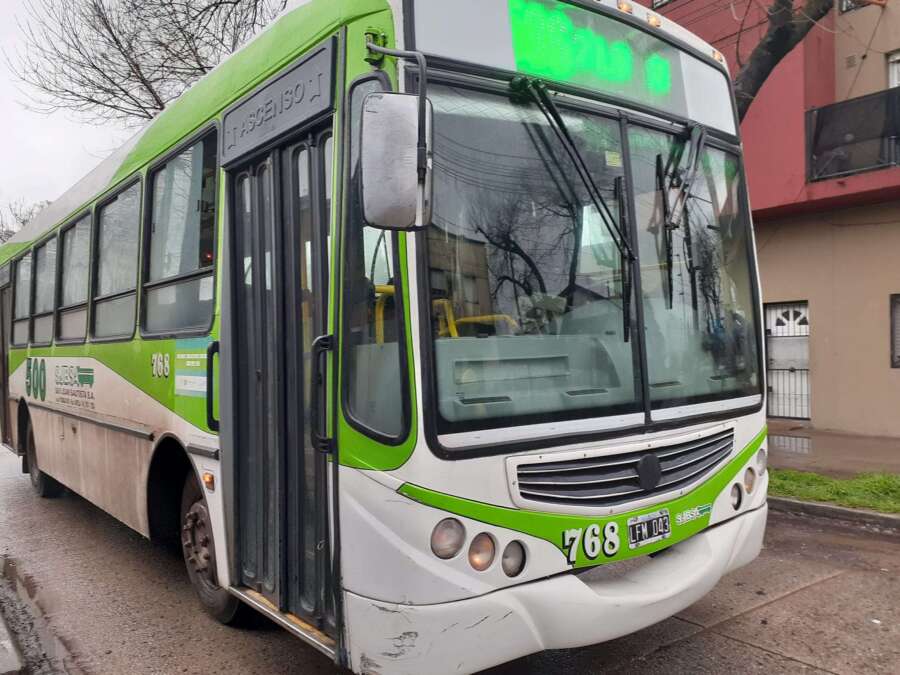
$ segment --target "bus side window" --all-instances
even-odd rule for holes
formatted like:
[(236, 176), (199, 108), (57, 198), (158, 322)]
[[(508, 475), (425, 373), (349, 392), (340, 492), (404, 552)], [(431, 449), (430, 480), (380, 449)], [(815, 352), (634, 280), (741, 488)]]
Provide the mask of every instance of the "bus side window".
[(52, 342), (55, 299), (54, 295), (56, 275), (57, 247), (57, 240), (55, 235), (34, 250), (34, 267), (35, 285), (31, 343), (38, 345), (47, 345)]
[(359, 153), (358, 140), (362, 103), (367, 94), (385, 89), (380, 81), (371, 79), (354, 86), (351, 102), (351, 129), (350, 192), (345, 230), (345, 312), (343, 344), (346, 367), (345, 408), (350, 419), (365, 430), (390, 442), (401, 437), (407, 424), (407, 404), (404, 400), (403, 379), (407, 377), (403, 356), (406, 348), (402, 341), (404, 316), (398, 311), (401, 289), (395, 267), (395, 234), (363, 225), (358, 178)]
[(100, 338), (131, 338), (134, 332), (138, 255), (141, 184), (137, 182), (130, 186), (100, 208), (98, 219), (96, 277), (94, 295), (93, 336)]
[(61, 270), (57, 339), (61, 341), (81, 341), (86, 337), (87, 319), (86, 305), (88, 297), (91, 221), (89, 214), (61, 232), (60, 259), (59, 263)]
[(13, 316), (14, 320), (12, 334), (12, 345), (17, 346), (24, 346), (28, 344), (30, 322), (31, 304), (32, 254), (28, 253), (17, 261), (15, 269), (15, 287), (14, 312)]
[(168, 161), (165, 165), (155, 171), (151, 178), (152, 202), (149, 224), (149, 251), (144, 288), (144, 331), (153, 334), (167, 334), (186, 331), (204, 331), (210, 328), (213, 310), (213, 273), (216, 212), (216, 131), (212, 133)]

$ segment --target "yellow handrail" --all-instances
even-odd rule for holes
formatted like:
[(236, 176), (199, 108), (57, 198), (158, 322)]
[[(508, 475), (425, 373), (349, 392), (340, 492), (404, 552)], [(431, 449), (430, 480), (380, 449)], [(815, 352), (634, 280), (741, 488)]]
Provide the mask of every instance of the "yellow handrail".
[(455, 339), (459, 337), (457, 327), (457, 323), (451, 301), (448, 299), (436, 299), (432, 301), (434, 309), (443, 308), (443, 317), (439, 316), (439, 327), (438, 334), (442, 337), (448, 334)]
[[(453, 338), (459, 338), (458, 325), (463, 324), (490, 324), (498, 322), (506, 322), (514, 331), (519, 328), (518, 323), (507, 314), (496, 314), (456, 318), (452, 302), (447, 298), (433, 300), (433, 306), (435, 310), (442, 310), (437, 317), (439, 322), (438, 329), (438, 337), (444, 337), (448, 335)], [(395, 295), (396, 291), (394, 285), (376, 285), (375, 290), (377, 297), (375, 305), (375, 339), (377, 344), (384, 344), (384, 314), (387, 300)]]
[(376, 285), (375, 290), (377, 297), (375, 308), (375, 336), (377, 344), (384, 344), (384, 316), (385, 306), (388, 298), (395, 296), (395, 287), (392, 285)]

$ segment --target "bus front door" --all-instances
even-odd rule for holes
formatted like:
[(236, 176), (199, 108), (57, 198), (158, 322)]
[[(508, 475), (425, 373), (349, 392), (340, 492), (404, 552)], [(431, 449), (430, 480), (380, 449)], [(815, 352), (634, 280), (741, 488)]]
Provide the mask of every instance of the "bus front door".
[(237, 519), (235, 539), (238, 557), (239, 585), (263, 595), (282, 612), (293, 614), (328, 634), (334, 632), (328, 515), (327, 458), (310, 443), (311, 353), (313, 340), (326, 331), (328, 276), (327, 256), (333, 150), (330, 129), (321, 129), (299, 141), (275, 149), (231, 173), (233, 204), (235, 426)]

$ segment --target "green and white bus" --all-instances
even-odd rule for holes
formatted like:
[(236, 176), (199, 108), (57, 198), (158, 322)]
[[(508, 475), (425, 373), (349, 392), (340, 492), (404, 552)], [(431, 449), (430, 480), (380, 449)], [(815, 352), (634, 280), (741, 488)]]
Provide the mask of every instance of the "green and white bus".
[(760, 296), (738, 123), (722, 54), (678, 26), (630, 0), (312, 0), (291, 2), (279, 19), (188, 91), (0, 249), (3, 436), (42, 497), (67, 487), (151, 539), (179, 541), (200, 603), (219, 620), (233, 623), (251, 606), (356, 673), (471, 673), (534, 652), (603, 642), (642, 629), (687, 607), (760, 552), (768, 512)]

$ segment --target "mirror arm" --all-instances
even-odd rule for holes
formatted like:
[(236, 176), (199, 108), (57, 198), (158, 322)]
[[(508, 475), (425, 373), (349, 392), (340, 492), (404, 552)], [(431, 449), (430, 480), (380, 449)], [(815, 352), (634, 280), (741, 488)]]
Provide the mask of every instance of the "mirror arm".
[(368, 50), (375, 53), (402, 59), (414, 60), (418, 63), (419, 77), (419, 112), (417, 158), (417, 166), (419, 182), (424, 185), (427, 175), (427, 158), (428, 154), (427, 137), (427, 64), (425, 55), (421, 52), (398, 50), (382, 47), (369, 40), (367, 44)]

